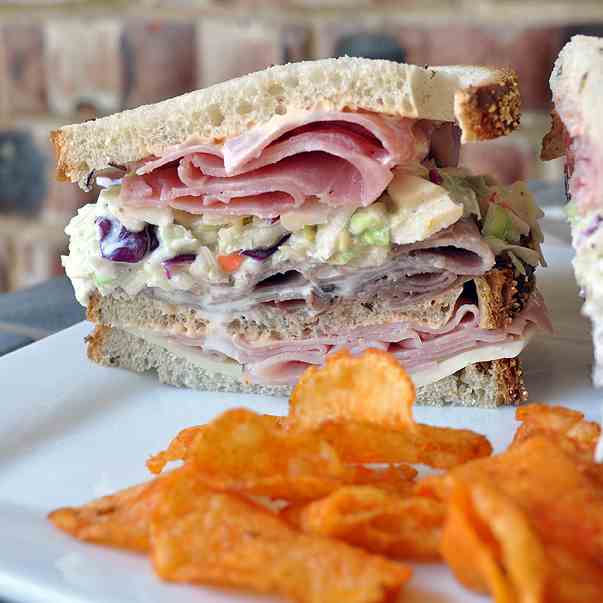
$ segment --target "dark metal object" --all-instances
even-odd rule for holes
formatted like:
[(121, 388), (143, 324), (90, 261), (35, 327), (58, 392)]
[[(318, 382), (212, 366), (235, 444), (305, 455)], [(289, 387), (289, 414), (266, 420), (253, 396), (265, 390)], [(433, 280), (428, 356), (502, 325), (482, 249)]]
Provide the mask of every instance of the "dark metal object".
[(357, 33), (344, 36), (340, 39), (336, 45), (334, 53), (336, 57), (345, 56), (350, 56), (367, 58), (372, 59), (384, 59), (402, 63), (406, 61), (406, 53), (395, 38), (386, 34), (368, 33)]
[(47, 172), (47, 162), (45, 156), (36, 145), (31, 135), (27, 132), (10, 130), (6, 131), (0, 130), (0, 213), (7, 212), (28, 215), (36, 214), (48, 193)]

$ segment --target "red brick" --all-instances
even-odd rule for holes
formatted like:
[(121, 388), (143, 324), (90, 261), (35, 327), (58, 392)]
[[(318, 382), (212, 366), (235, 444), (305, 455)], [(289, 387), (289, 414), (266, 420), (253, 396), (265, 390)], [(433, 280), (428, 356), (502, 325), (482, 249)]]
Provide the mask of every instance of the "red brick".
[(44, 43), (42, 27), (38, 25), (11, 24), (7, 23), (0, 27), (0, 45), (4, 46), (0, 54), (0, 85), (4, 90), (5, 102), (7, 111), (26, 113), (43, 112), (47, 110), (46, 80), (44, 62)]
[(196, 68), (195, 27), (189, 23), (175, 21), (134, 19), (126, 22), (122, 46), (125, 74), (125, 106), (130, 107), (153, 102), (181, 94), (195, 88), (196, 78)]
[(99, 114), (120, 110), (123, 96), (123, 77), (120, 48), (121, 24), (117, 19), (100, 18), (87, 20), (73, 19), (53, 20), (46, 23), (46, 62), (48, 78), (48, 97), (51, 110), (59, 114), (72, 115), (82, 106), (94, 107)]
[(265, 68), (271, 65), (304, 59), (307, 36), (306, 31), (303, 27), (266, 21), (239, 19), (235, 20), (215, 19), (208, 19), (202, 21), (199, 28), (198, 59), (199, 79), (200, 85), (205, 86)]
[(466, 144), (461, 149), (460, 165), (468, 168), (475, 174), (489, 174), (502, 184), (510, 184), (516, 181), (527, 179), (530, 173), (531, 165), (537, 160), (529, 144), (525, 141), (518, 137), (514, 138)]
[(13, 289), (31, 286), (42, 282), (50, 278), (64, 273), (61, 263), (60, 256), (67, 252), (67, 238), (63, 231), (63, 225), (43, 222), (33, 222), (25, 225), (19, 237), (14, 237), (14, 255), (15, 267), (12, 282)]
[(48, 173), (48, 193), (44, 203), (43, 213), (42, 216), (50, 220), (67, 222), (74, 215), (78, 209), (87, 203), (95, 202), (98, 195), (98, 190), (94, 189), (89, 192), (83, 191), (77, 184), (61, 182), (56, 181), (54, 174), (54, 168)]

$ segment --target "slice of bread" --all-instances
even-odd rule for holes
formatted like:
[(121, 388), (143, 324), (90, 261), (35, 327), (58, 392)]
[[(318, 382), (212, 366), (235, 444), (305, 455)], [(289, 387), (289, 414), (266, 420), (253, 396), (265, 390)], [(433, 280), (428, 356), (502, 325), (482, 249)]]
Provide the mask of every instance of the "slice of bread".
[(141, 107), (96, 120), (64, 127), (50, 134), (57, 157), (57, 179), (78, 182), (85, 188), (90, 172), (108, 168), (110, 163), (122, 165), (154, 155), (160, 156), (169, 148), (194, 138), (201, 143), (215, 142), (239, 135), (250, 128), (264, 124), (274, 117), (319, 107), (326, 110), (362, 110), (415, 118), (457, 122), (462, 129), (462, 142), (489, 139), (507, 134), (518, 126), (520, 115), (520, 97), (517, 76), (513, 70), (474, 66), (422, 67), (379, 60), (344, 57), (277, 66), (155, 104)]
[[(272, 304), (261, 304), (247, 311), (234, 314), (227, 323), (227, 328), (230, 333), (243, 336), (249, 341), (268, 339), (290, 340), (303, 338), (331, 336), (345, 330), (408, 320), (416, 321), (436, 329), (447, 323), (453, 312), (455, 304), (462, 291), (462, 285), (430, 299), (405, 306), (399, 309), (392, 307), (391, 300), (377, 296), (361, 303), (355, 300), (342, 300), (317, 315), (304, 304), (285, 311)], [(164, 334), (183, 335), (190, 337), (202, 337), (207, 333), (208, 320), (201, 310), (192, 306), (172, 304), (154, 298), (142, 292), (132, 297), (121, 291), (108, 296), (92, 295), (87, 307), (87, 318), (93, 323), (135, 330), (143, 329), (157, 331)]]
[[(98, 325), (94, 332), (87, 338), (89, 359), (104, 366), (124, 368), (138, 372), (156, 371), (161, 382), (181, 387), (203, 390), (281, 396), (288, 396), (292, 389), (288, 386), (273, 386), (246, 384), (232, 376), (210, 372), (166, 349), (121, 329)], [(516, 358), (474, 364), (432, 384), (417, 388), (417, 404), (436, 406), (455, 404), (466, 406), (492, 407), (517, 404), (525, 400), (527, 394), (523, 384), (521, 364)]]

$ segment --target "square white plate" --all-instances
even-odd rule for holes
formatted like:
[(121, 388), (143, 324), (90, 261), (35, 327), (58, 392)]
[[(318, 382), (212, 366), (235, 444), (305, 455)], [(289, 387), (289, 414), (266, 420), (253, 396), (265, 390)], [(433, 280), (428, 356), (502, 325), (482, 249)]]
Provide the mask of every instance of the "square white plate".
[[(181, 428), (205, 422), (224, 409), (244, 405), (265, 413), (284, 414), (287, 409), (286, 400), (256, 396), (185, 391), (159, 384), (152, 376), (95, 366), (85, 358), (83, 338), (92, 328), (83, 323), (0, 359), (0, 597), (18, 603), (95, 603), (140, 602), (205, 603), (261, 600), (231, 592), (160, 583), (154, 576), (146, 558), (77, 542), (54, 529), (45, 519), (47, 512), (59, 506), (75, 505), (149, 478), (144, 463), (148, 455), (161, 449)], [(601, 396), (590, 385), (591, 344), (588, 322), (579, 315), (580, 302), (571, 270), (571, 250), (564, 247), (549, 247), (544, 251), (551, 267), (538, 272), (539, 285), (548, 302), (557, 332), (554, 337), (537, 337), (524, 355), (530, 400), (564, 404), (584, 412), (590, 418), (599, 418)], [(515, 428), (514, 409), (417, 408), (418, 421), (470, 428), (488, 435), (497, 450), (509, 443)], [(428, 603), (461, 601), (468, 603), (489, 600), (471, 594), (456, 584), (447, 569), (438, 563), (418, 566), (402, 600)]]

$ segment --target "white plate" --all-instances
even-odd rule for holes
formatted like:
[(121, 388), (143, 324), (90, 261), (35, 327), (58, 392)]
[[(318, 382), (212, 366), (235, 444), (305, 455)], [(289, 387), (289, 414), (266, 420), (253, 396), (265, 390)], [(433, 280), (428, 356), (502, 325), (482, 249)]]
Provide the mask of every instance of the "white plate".
[[(192, 392), (158, 384), (153, 377), (95, 366), (85, 358), (82, 338), (90, 331), (90, 324), (84, 323), (0, 359), (0, 596), (19, 603), (96, 603), (139, 602), (206, 603), (260, 600), (230, 592), (160, 583), (154, 576), (146, 558), (79, 543), (53, 529), (44, 518), (47, 512), (59, 506), (79, 504), (148, 478), (144, 463), (149, 454), (162, 448), (181, 428), (207, 421), (226, 408), (245, 405), (262, 412), (285, 414), (287, 401), (259, 396)], [(588, 322), (579, 315), (580, 305), (570, 265), (571, 251), (560, 246), (545, 249), (551, 267), (539, 271), (539, 285), (547, 299), (557, 331), (555, 337), (535, 339), (524, 356), (531, 400), (563, 404), (585, 412), (589, 418), (599, 418), (600, 397), (590, 386), (591, 347)], [(514, 430), (513, 409), (486, 410), (451, 408), (416, 408), (418, 421), (471, 428), (487, 435), (498, 450), (509, 442)], [(447, 569), (438, 564), (418, 566), (403, 600), (427, 603), (462, 601), (466, 603), (489, 600), (470, 594), (455, 583)]]

